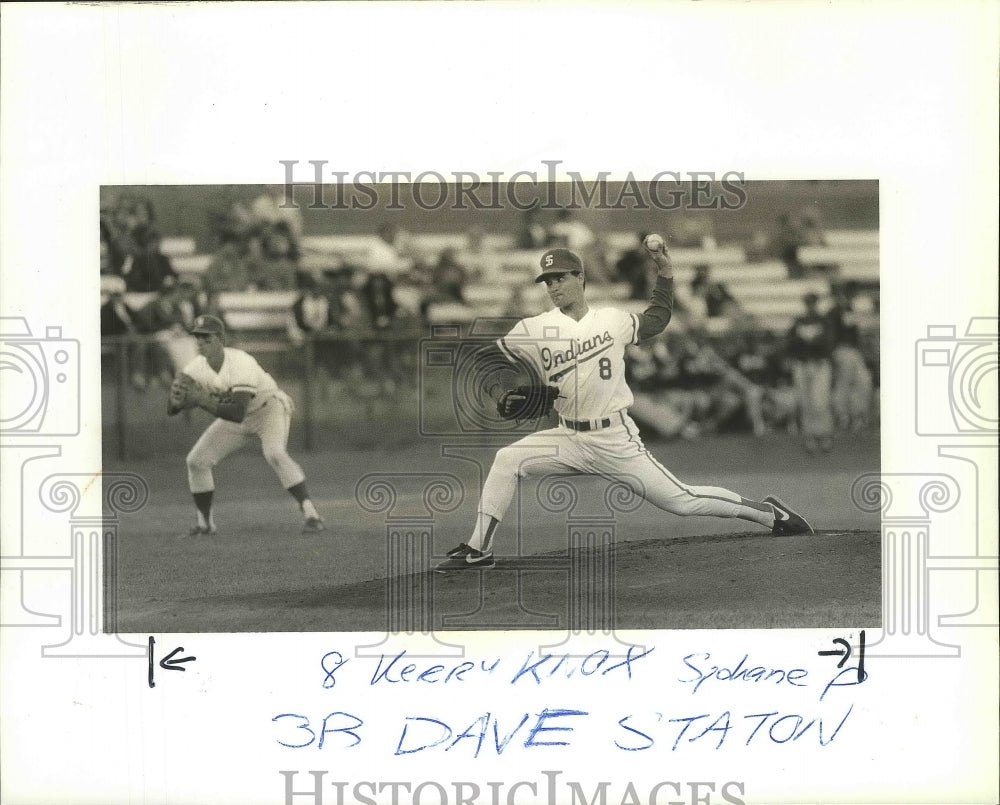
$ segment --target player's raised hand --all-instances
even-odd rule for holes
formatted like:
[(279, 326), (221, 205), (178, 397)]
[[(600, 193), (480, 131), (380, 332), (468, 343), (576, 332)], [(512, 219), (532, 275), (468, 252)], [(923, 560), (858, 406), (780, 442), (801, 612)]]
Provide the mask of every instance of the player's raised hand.
[(659, 268), (658, 274), (665, 277), (672, 277), (672, 265), (665, 237), (655, 233), (646, 236), (643, 242), (644, 246), (651, 255)]
[(646, 236), (643, 243), (646, 249), (653, 255), (661, 254), (665, 255), (668, 253), (665, 239), (657, 233), (653, 233)]

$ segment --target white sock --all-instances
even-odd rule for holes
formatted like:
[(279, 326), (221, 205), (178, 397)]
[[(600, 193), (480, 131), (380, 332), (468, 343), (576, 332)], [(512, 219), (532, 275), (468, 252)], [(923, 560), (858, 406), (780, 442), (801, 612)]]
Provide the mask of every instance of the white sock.
[(776, 519), (772, 510), (771, 514), (764, 514), (764, 516), (757, 520), (758, 524), (770, 529), (773, 528)]
[(477, 515), (476, 525), (472, 535), (467, 544), (472, 548), (480, 551), (484, 553), (490, 553), (491, 551), (494, 533), (498, 524), (497, 520), (489, 515), (479, 512)]
[(767, 528), (773, 528), (775, 520), (773, 505), (767, 503), (752, 501), (745, 498), (741, 498), (741, 511), (737, 516), (742, 519), (754, 522)]
[(307, 519), (312, 518), (320, 519), (318, 513), (310, 499), (306, 499), (301, 505), (302, 512)]

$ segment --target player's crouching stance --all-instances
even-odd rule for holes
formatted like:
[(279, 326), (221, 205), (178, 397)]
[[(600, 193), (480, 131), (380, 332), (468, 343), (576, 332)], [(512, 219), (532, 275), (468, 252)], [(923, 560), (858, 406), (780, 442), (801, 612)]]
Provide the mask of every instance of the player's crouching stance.
[(189, 486), (196, 506), (197, 522), (185, 536), (211, 535), (217, 533), (212, 510), (214, 490), (213, 467), (254, 435), (259, 439), (264, 457), (277, 475), (282, 485), (297, 501), (304, 517), (303, 533), (317, 533), (324, 530), (323, 521), (307, 494), (303, 469), (288, 455), (287, 444), (293, 401), (247, 352), (225, 346), (225, 328), (221, 319), (206, 315), (197, 318), (191, 331), (197, 341), (199, 355), (184, 367), (171, 385), (167, 414), (172, 416), (187, 408), (200, 407), (217, 418), (210, 424), (189, 453), (186, 460)]
[(773, 495), (757, 503), (724, 488), (686, 485), (674, 476), (647, 451), (627, 410), (634, 400), (625, 380), (624, 348), (662, 333), (671, 317), (673, 305), (673, 276), (669, 254), (661, 236), (650, 235), (645, 244), (658, 266), (658, 275), (648, 308), (639, 316), (613, 308), (591, 309), (586, 302), (584, 266), (578, 255), (564, 248), (551, 249), (542, 256), (536, 282), (545, 282), (554, 309), (520, 322), (490, 350), (498, 350), (512, 366), (527, 365), (536, 381), (513, 390), (500, 380), (487, 390), (504, 418), (524, 418), (540, 415), (554, 407), (559, 415), (559, 427), (536, 432), (498, 451), (483, 488), (472, 535), (434, 569), (439, 572), (494, 567), (492, 544), (497, 526), (510, 505), (519, 479), (566, 471), (604, 476), (627, 483), (635, 492), (663, 510), (680, 515), (705, 515), (753, 521), (781, 535), (814, 533), (807, 521)]

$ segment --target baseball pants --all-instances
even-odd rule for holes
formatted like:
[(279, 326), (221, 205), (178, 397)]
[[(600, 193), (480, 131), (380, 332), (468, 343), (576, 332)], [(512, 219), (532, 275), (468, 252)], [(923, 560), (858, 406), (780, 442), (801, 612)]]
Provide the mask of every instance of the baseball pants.
[(252, 437), (256, 436), (260, 441), (263, 456), (275, 472), (283, 488), (287, 489), (303, 481), (305, 477), (303, 470), (288, 454), (287, 445), (291, 415), (290, 402), (278, 396), (272, 396), (262, 407), (247, 415), (242, 423), (236, 423), (218, 418), (210, 424), (189, 453), (186, 460), (189, 486), (192, 493), (206, 492), (214, 489), (213, 468), (218, 462), (245, 444)]
[(844, 429), (864, 427), (867, 423), (872, 402), (872, 393), (873, 383), (871, 374), (859, 349), (851, 346), (841, 345), (833, 351), (833, 380), (832, 401), (833, 411), (839, 427)]
[(800, 410), (800, 426), (802, 434), (807, 437), (824, 437), (832, 435), (834, 428), (831, 400), (832, 370), (829, 360), (815, 360), (798, 362), (794, 365), (793, 372), (794, 385), (798, 394)]
[(740, 517), (771, 528), (774, 515), (769, 508), (765, 511), (745, 505), (741, 496), (724, 488), (685, 484), (674, 476), (645, 449), (634, 421), (624, 411), (612, 415), (613, 425), (601, 430), (578, 432), (562, 426), (534, 433), (498, 451), (483, 488), (479, 509), (480, 513), (501, 521), (512, 500), (520, 478), (539, 477), (552, 473), (574, 472), (597, 475), (626, 484), (634, 492), (663, 510), (679, 515), (703, 515), (727, 518)]

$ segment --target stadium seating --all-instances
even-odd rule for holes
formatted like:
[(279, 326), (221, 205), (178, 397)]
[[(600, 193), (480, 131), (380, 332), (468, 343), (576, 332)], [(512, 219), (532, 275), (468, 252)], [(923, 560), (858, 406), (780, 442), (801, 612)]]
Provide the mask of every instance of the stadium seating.
[(313, 235), (303, 237), (301, 244), (303, 254), (335, 255), (348, 259), (362, 260), (366, 258), (375, 236), (371, 235), (329, 235), (321, 236)]
[(270, 291), (268, 292), (225, 292), (219, 294), (218, 303), (228, 325), (232, 330), (244, 332), (253, 331), (285, 331), (290, 309), (298, 295), (296, 291)]
[(824, 234), (827, 245), (831, 247), (861, 247), (866, 246), (878, 248), (879, 240), (879, 234), (878, 230), (861, 229), (863, 230), (828, 230)]
[(435, 303), (427, 308), (427, 318), (432, 324), (459, 323), (469, 323), (480, 316), (489, 314), (477, 312), (477, 308), (453, 302), (447, 303)]
[(826, 246), (809, 246), (800, 248), (798, 254), (799, 260), (803, 265), (811, 267), (829, 266), (835, 268), (838, 278), (867, 281), (877, 281), (879, 273), (879, 257), (878, 242), (843, 239), (835, 237), (832, 243), (828, 238)]
[[(452, 248), (458, 251), (465, 251), (469, 245), (469, 237), (464, 233), (424, 233), (412, 235), (410, 242), (410, 246), (417, 255), (426, 259), (436, 258), (444, 248)], [(504, 235), (484, 235), (482, 243), (485, 252), (507, 250), (513, 249), (514, 241), (513, 237)]]
[(805, 280), (786, 280), (780, 283), (769, 283), (765, 284), (749, 283), (734, 284), (729, 288), (737, 300), (742, 304), (763, 299), (769, 299), (777, 301), (792, 299), (798, 304), (807, 293), (814, 293), (821, 298), (829, 295), (829, 283), (823, 279), (807, 279)]
[[(746, 263), (746, 257), (744, 249), (740, 246), (724, 246), (710, 249), (702, 248), (672, 247), (670, 252), (675, 268), (693, 267), (700, 265), (706, 265), (714, 268), (724, 266), (739, 266)], [(638, 245), (638, 240), (635, 233), (611, 233), (604, 238), (608, 250), (617, 257), (621, 253)]]
[(197, 249), (196, 243), (193, 237), (180, 236), (162, 237), (160, 245), (160, 252), (173, 260), (179, 257), (186, 257), (195, 254)]
[[(787, 281), (787, 267), (779, 261), (763, 263), (745, 263), (711, 268), (710, 276), (712, 281), (724, 283), (728, 286), (739, 285), (773, 285)], [(689, 284), (696, 274), (695, 268), (691, 266), (675, 265), (674, 272), (677, 284)]]
[(182, 279), (197, 281), (198, 277), (207, 269), (212, 260), (212, 256), (207, 254), (188, 254), (176, 256), (171, 258), (171, 264), (174, 269)]
[[(250, 337), (267, 334), (282, 333), (286, 330), (289, 311), (298, 294), (293, 291), (271, 291), (269, 292), (227, 292), (219, 294), (218, 303), (228, 326), (231, 330)], [(127, 293), (125, 297), (126, 306), (133, 311), (137, 311), (156, 298), (157, 293)]]
[[(698, 266), (709, 266), (712, 280), (723, 283), (745, 311), (759, 318), (763, 326), (776, 331), (785, 329), (802, 310), (802, 297), (810, 291), (820, 296), (821, 309), (829, 304), (829, 279), (853, 280), (872, 285), (879, 281), (879, 233), (875, 230), (833, 230), (826, 232), (826, 246), (801, 247), (798, 258), (806, 266), (827, 268), (822, 279), (788, 280), (786, 266), (780, 261), (749, 263), (741, 246), (725, 246), (711, 249), (681, 248), (671, 249), (679, 302), (689, 302), (688, 288)], [(432, 321), (467, 322), (478, 316), (496, 316), (505, 309), (514, 287), (519, 287), (529, 309), (545, 308), (545, 289), (530, 282), (537, 270), (538, 250), (513, 250), (511, 236), (500, 234), (483, 235), (483, 253), (468, 254), (468, 236), (462, 232), (413, 234), (409, 244), (414, 253), (432, 262), (444, 248), (456, 248), (460, 260), (467, 259), (481, 269), (481, 276), (464, 288), (467, 305), (435, 304), (427, 312)], [(282, 331), (296, 292), (247, 293), (223, 293), (218, 301), (232, 329), (249, 334)], [(348, 263), (365, 266), (375, 235), (342, 234), (338, 235), (310, 235), (303, 238), (301, 264), (305, 270), (321, 271)], [(195, 282), (211, 261), (211, 255), (197, 253), (193, 237), (164, 237), (161, 248), (181, 277)], [(613, 304), (640, 311), (647, 305), (644, 300), (629, 300), (629, 287), (623, 283), (601, 284), (592, 282), (588, 290), (594, 304)], [(611, 265), (623, 250), (636, 247), (637, 239), (634, 232), (611, 232), (604, 236)], [(421, 290), (401, 283), (393, 293), (402, 310), (414, 316), (420, 311)], [(126, 301), (134, 310), (144, 305), (154, 294), (129, 294)]]

